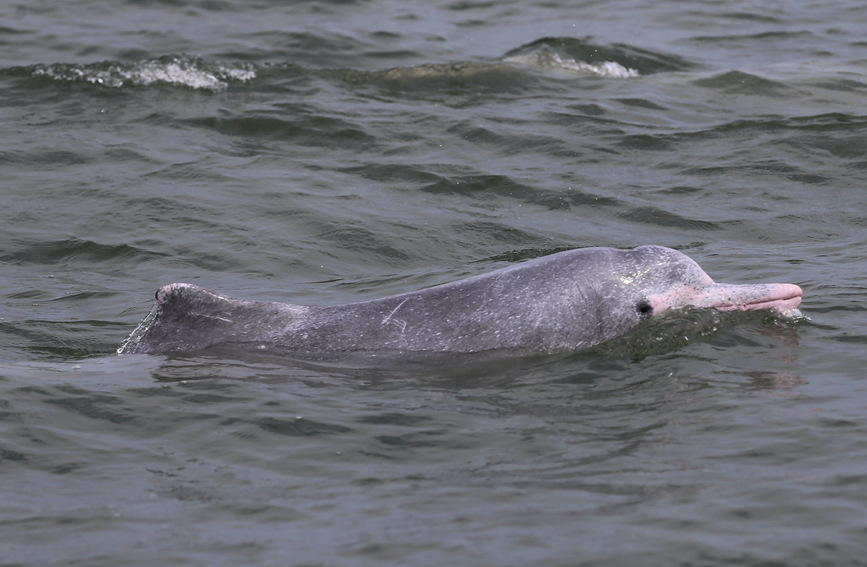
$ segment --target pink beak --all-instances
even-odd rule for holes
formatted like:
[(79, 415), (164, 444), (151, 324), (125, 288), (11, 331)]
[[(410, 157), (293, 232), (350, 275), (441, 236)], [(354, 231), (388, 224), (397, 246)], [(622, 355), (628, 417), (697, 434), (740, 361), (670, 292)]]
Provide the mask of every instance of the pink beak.
[(745, 285), (719, 284), (715, 283), (704, 290), (696, 299), (695, 307), (712, 307), (722, 311), (743, 310), (741, 311), (769, 309), (783, 311), (797, 308), (801, 302), (803, 292), (799, 286), (791, 284), (765, 284)]

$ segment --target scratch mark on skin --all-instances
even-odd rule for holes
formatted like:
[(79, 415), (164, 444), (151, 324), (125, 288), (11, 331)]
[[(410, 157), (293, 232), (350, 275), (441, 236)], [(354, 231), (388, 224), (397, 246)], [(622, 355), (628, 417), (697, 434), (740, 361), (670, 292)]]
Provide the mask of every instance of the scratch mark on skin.
[(233, 320), (218, 316), (213, 315), (209, 315), (201, 313), (196, 313), (195, 315), (199, 317), (218, 320), (229, 323), (233, 323)]
[[(410, 298), (406, 298), (399, 304), (382, 320), (382, 324), (386, 324), (391, 320), (393, 316)], [(401, 328), (401, 332), (405, 331), (407, 325), (406, 321), (402, 320), (394, 320), (393, 323)]]

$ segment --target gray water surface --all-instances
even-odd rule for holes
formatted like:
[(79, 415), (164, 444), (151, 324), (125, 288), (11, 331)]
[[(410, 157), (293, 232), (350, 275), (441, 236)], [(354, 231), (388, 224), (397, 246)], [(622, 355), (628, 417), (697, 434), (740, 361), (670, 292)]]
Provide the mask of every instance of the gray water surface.
[[(867, 46), (862, 3), (524, 2), (154, 2), (0, 2), (0, 565), (867, 565), (867, 399), (864, 307), (867, 212)], [(238, 297), (313, 305), (344, 303), (412, 291), (573, 247), (667, 245), (690, 255), (716, 280), (729, 283), (790, 282), (803, 287), (802, 322), (764, 315), (683, 317), (601, 351), (559, 357), (398, 359), (377, 356), (309, 362), (222, 350), (206, 356), (116, 356), (117, 347), (148, 311), (158, 286), (183, 280)]]

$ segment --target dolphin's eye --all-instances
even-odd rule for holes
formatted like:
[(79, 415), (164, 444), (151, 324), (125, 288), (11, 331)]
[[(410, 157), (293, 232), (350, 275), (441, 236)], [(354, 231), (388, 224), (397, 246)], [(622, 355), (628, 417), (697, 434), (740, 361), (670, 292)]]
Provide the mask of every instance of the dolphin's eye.
[(651, 305), (645, 300), (640, 300), (636, 305), (636, 309), (642, 316), (652, 315), (653, 309)]

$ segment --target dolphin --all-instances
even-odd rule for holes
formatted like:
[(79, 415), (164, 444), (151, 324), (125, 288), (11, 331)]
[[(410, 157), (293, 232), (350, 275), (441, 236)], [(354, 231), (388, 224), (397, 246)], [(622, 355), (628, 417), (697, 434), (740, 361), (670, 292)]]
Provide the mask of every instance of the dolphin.
[(472, 353), (497, 350), (511, 350), (529, 353), (564, 353), (584, 350), (620, 336), (647, 321), (673, 311), (689, 308), (712, 308), (723, 311), (740, 310), (794, 311), (801, 303), (802, 289), (792, 284), (731, 285), (714, 282), (693, 260), (679, 251), (659, 246), (643, 246), (633, 249), (589, 248), (564, 251), (446, 284), (374, 300), (333, 306), (307, 306), (231, 298), (187, 283), (172, 283), (157, 290), (154, 308), (117, 351), (121, 353), (165, 353), (194, 352), (220, 345), (314, 356), (353, 352)]

